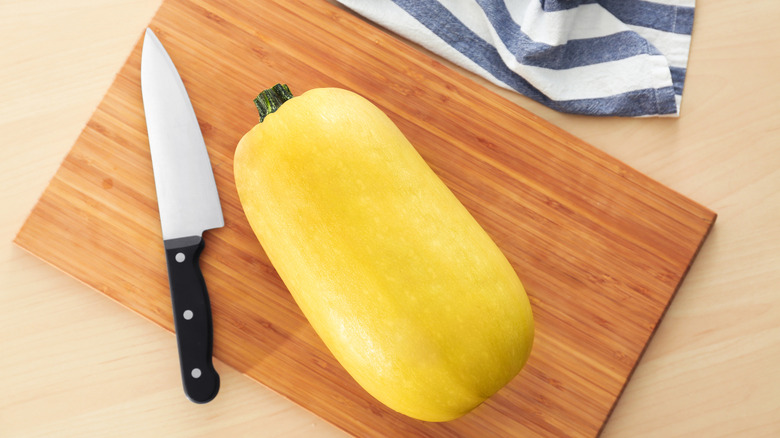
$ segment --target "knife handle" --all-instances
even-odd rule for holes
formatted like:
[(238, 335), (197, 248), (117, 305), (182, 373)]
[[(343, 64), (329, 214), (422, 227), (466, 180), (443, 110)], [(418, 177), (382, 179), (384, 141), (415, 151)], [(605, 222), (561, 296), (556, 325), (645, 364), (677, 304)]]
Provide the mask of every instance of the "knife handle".
[(165, 248), (174, 319), (183, 387), (188, 399), (196, 403), (207, 403), (215, 397), (219, 389), (219, 376), (213, 366), (212, 359), (213, 333), (210, 303), (206, 286), (199, 264), (199, 256), (205, 244), (201, 236), (165, 240)]

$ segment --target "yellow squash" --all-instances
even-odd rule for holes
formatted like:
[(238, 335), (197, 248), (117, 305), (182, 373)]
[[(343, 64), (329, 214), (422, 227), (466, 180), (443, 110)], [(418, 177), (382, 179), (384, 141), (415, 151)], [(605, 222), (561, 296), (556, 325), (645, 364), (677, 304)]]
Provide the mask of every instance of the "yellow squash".
[(389, 407), (411, 417), (427, 421), (448, 421), (469, 412), (514, 378), (529, 357), (533, 339), (533, 320), (530, 305), (520, 280), (500, 249), (426, 163), (391, 120), (367, 99), (346, 90), (331, 88), (314, 89), (293, 98), (286, 87), (278, 85), (257, 97), (262, 120), (241, 139), (235, 152), (234, 173), (243, 210), (268, 257), (310, 323), (340, 363), (366, 391)]

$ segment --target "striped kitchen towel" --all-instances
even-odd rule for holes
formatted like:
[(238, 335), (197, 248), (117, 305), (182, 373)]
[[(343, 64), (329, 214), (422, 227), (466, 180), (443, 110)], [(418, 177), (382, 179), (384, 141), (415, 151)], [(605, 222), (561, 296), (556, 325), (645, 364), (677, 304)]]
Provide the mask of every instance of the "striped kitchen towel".
[(344, 6), (500, 86), (514, 90), (556, 110), (569, 113), (604, 116), (679, 116), (683, 88), (691, 39), (695, 0), (338, 0)]

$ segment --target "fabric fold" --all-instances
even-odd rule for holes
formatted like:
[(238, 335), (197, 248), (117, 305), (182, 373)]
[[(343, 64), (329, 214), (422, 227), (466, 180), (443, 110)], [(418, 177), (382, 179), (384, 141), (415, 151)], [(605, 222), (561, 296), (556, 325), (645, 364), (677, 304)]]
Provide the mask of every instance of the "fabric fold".
[(561, 112), (601, 116), (679, 116), (693, 22), (694, 0), (619, 1), (611, 0), (338, 0), (346, 7), (499, 86), (515, 91)]

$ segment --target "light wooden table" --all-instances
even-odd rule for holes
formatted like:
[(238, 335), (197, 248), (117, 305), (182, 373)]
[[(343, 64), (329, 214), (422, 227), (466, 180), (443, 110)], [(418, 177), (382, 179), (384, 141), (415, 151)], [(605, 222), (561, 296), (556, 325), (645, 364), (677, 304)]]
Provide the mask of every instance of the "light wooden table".
[[(149, 437), (242, 436), (327, 437), (344, 435), (339, 430), (223, 364), (215, 364), (223, 379), (220, 395), (208, 405), (193, 405), (182, 397), (174, 336), (12, 245), (12, 240), (162, 0), (1, 0), (0, 5), (0, 248), (0, 437), (108, 436)], [(780, 58), (780, 2), (724, 0), (698, 3), (681, 119), (604, 119), (560, 114), (506, 91), (498, 92), (663, 183), (719, 213), (719, 219), (606, 426), (603, 437), (780, 437)]]

